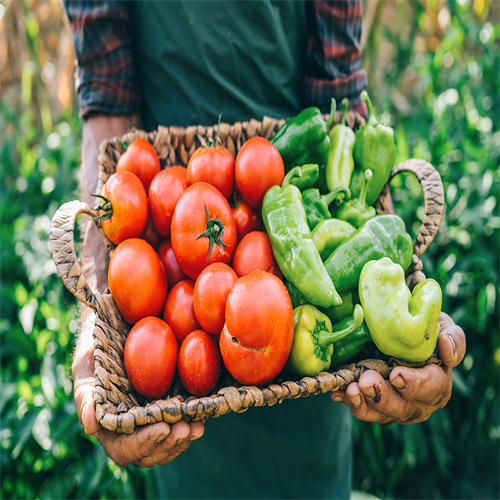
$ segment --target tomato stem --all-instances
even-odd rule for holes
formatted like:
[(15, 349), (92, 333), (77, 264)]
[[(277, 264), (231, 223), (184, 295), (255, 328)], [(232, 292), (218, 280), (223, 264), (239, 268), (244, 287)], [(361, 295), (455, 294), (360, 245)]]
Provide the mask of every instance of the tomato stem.
[(113, 214), (113, 209), (111, 201), (106, 197), (101, 195), (95, 194), (89, 192), (90, 195), (94, 197), (99, 198), (104, 201), (95, 209), (98, 211), (103, 211), (104, 213), (97, 217), (91, 218), (94, 220), (107, 220), (111, 218)]
[(207, 260), (210, 258), (211, 253), (214, 243), (224, 247), (228, 247), (229, 245), (223, 243), (221, 239), (225, 228), (221, 220), (215, 218), (211, 219), (208, 211), (206, 203), (205, 206), (205, 210), (207, 219), (205, 231), (199, 235), (196, 239), (200, 238), (205, 237), (209, 238), (209, 250)]
[(117, 139), (117, 141), (123, 153), (124, 152), (128, 149), (129, 144), (127, 140), (123, 141), (122, 141), (119, 139)]

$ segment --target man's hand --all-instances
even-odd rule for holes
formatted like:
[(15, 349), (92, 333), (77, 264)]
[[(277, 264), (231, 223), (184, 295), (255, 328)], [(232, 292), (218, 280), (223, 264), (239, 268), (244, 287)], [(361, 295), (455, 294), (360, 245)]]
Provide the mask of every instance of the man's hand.
[(200, 422), (188, 423), (183, 421), (170, 425), (164, 422), (148, 425), (137, 429), (131, 434), (119, 434), (105, 429), (96, 421), (93, 397), (95, 390), (95, 381), (93, 367), (93, 345), (92, 333), (95, 314), (90, 312), (85, 320), (76, 350), (73, 364), (74, 396), (78, 416), (87, 434), (91, 435), (95, 434), (107, 453), (121, 468), (133, 463), (141, 467), (150, 468), (157, 464), (164, 465), (178, 456), (188, 448), (192, 441), (201, 437), (204, 431), (204, 424)]
[(350, 407), (352, 415), (361, 420), (385, 424), (395, 422), (403, 424), (417, 423), (427, 420), (434, 411), (445, 406), (450, 398), (452, 389), (452, 368), (458, 365), (464, 357), (466, 345), (464, 331), (446, 314), (442, 312), (439, 319), (440, 333), (438, 340), (438, 353), (443, 365), (428, 365), (418, 369), (399, 367), (393, 369), (388, 380), (383, 379), (377, 372), (370, 370), (363, 373), (358, 382), (350, 384), (345, 391), (332, 392), (331, 396), (334, 401), (340, 401)]

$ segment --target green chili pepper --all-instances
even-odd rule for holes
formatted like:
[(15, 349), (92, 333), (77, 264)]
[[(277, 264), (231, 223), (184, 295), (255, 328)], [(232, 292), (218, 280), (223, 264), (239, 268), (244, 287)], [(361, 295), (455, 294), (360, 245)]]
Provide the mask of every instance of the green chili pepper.
[(301, 192), (296, 186), (287, 185), (283, 187), (273, 186), (267, 191), (264, 197), (262, 211), (263, 219), (271, 244), (274, 256), (285, 278), (289, 281), (298, 289), (302, 296), (310, 302), (325, 307), (341, 303), (340, 297), (327, 273), (318, 251), (312, 240), (305, 213), (301, 200)]
[(287, 363), (287, 368), (298, 376), (314, 376), (330, 367), (332, 355), (335, 349), (335, 344), (354, 333), (361, 325), (364, 317), (362, 307), (357, 304), (352, 319), (352, 323), (341, 328), (333, 327), (330, 320), (313, 305), (304, 305), (294, 309), (294, 321), (295, 327), (292, 348)]
[(301, 191), (308, 188), (312, 188), (316, 182), (318, 178), (319, 174), (319, 168), (317, 164), (306, 164), (308, 165), (299, 166), (292, 168), (286, 175), (282, 183), (282, 186), (289, 184), (295, 185)]
[(298, 165), (313, 164), (322, 165), (326, 163), (330, 146), (330, 139), (328, 135), (328, 131), (333, 122), (336, 106), (336, 101), (332, 99), (329, 121), (325, 122), (322, 117), (321, 111), (316, 107), (310, 107), (303, 110), (296, 116), (288, 120), (276, 133), (271, 139), (271, 141), (280, 153), (284, 163), (286, 172)]
[(392, 128), (379, 124), (376, 118), (371, 101), (365, 91), (363, 91), (360, 98), (367, 102), (368, 112), (368, 119), (366, 125), (358, 130), (356, 133), (353, 153), (356, 167), (353, 173), (350, 186), (353, 197), (359, 197), (364, 179), (364, 172), (368, 169), (372, 170), (373, 176), (367, 191), (366, 198), (367, 205), (373, 205), (378, 198), (384, 186), (388, 181), (394, 164), (396, 151), (394, 140), (394, 132)]
[(336, 217), (350, 223), (356, 228), (358, 228), (365, 222), (376, 215), (376, 211), (374, 207), (368, 206), (366, 203), (366, 195), (368, 186), (372, 178), (372, 171), (368, 168), (364, 174), (365, 178), (362, 187), (361, 192), (358, 199), (349, 201), (349, 202), (343, 205), (337, 210)]
[[(373, 343), (370, 332), (364, 320), (360, 327), (350, 335), (335, 343), (335, 347), (331, 362), (331, 367), (337, 367), (345, 363), (361, 353), (366, 346)], [(349, 326), (354, 320), (351, 318), (347, 318), (337, 325), (332, 328), (339, 328)]]
[(380, 351), (384, 354), (410, 362), (422, 362), (427, 360), (432, 354), (436, 346), (439, 334), (438, 319), (441, 311), (442, 295), (439, 283), (429, 278), (420, 283), (410, 292), (405, 282), (404, 268), (387, 258), (366, 263), (360, 275), (359, 292), (361, 302), (366, 314), (366, 321), (373, 340)]
[(285, 286), (287, 290), (291, 300), (293, 309), (302, 305), (306, 302), (305, 300), (295, 286), (290, 282), (286, 280), (285, 281)]
[(343, 241), (326, 261), (325, 266), (339, 294), (349, 290), (357, 289), (360, 275), (364, 265), (371, 260), (377, 260), (383, 257), (388, 257), (394, 262), (402, 266), (405, 271), (409, 268), (412, 260), (413, 248), (411, 238), (406, 231), (403, 220), (397, 216), (392, 214), (377, 215), (370, 219)]
[(320, 222), (315, 226), (311, 233), (312, 238), (318, 250), (323, 261), (327, 259), (344, 239), (354, 232), (355, 228), (348, 222), (334, 218), (331, 218)]
[[(326, 308), (319, 307), (319, 310), (325, 314), (332, 322), (332, 323), (336, 323), (353, 314), (355, 306), (354, 293), (350, 291), (339, 294), (342, 300), (342, 304), (337, 306), (333, 306)], [(359, 300), (356, 302), (359, 303)]]
[(326, 219), (330, 219), (332, 216), (329, 210), (329, 205), (334, 202), (341, 203), (345, 200), (350, 198), (350, 190), (345, 186), (341, 186), (326, 195), (320, 195), (320, 191), (314, 188), (308, 189), (302, 192), (302, 203), (304, 207), (308, 224), (311, 230), (315, 228), (318, 223)]
[(327, 185), (331, 192), (339, 186), (349, 186), (354, 166), (353, 151), (355, 139), (354, 131), (348, 126), (345, 123), (346, 114), (349, 102), (347, 98), (343, 98), (342, 103), (343, 107), (341, 123), (333, 127), (329, 134), (330, 140), (330, 148), (325, 171)]

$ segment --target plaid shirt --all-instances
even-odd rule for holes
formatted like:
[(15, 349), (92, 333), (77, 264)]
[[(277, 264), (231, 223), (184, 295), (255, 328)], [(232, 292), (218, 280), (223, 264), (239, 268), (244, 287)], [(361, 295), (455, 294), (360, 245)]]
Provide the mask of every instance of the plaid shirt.
[[(78, 63), (77, 72), (77, 85), (81, 117), (85, 118), (92, 112), (111, 114), (133, 114), (139, 112), (141, 99), (136, 67), (133, 58), (133, 41), (129, 24), (129, 11), (128, 2), (120, 0), (63, 0), (70, 24)], [(360, 43), (362, 24), (362, 0), (316, 1), (314, 3), (314, 32), (308, 33), (306, 70), (303, 88), (305, 106), (316, 105), (324, 112), (329, 112), (331, 98), (335, 97), (338, 103), (344, 96), (349, 98), (351, 107), (366, 117), (366, 104), (359, 99), (359, 94), (366, 86), (366, 73), (361, 67), (361, 50)]]

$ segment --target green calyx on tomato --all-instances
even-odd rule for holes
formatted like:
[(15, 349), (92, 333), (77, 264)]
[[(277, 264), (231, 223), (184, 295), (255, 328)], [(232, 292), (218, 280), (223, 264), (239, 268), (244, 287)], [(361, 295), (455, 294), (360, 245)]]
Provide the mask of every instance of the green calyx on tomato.
[(220, 114), (218, 119), (218, 123), (216, 136), (215, 139), (209, 138), (208, 137), (206, 141), (200, 134), (197, 133), (197, 136), (201, 144), (202, 149), (216, 149), (219, 142), (220, 127), (221, 119), (221, 114)]
[(113, 214), (113, 209), (111, 201), (106, 197), (101, 195), (89, 193), (91, 196), (102, 199), (104, 201), (96, 209), (96, 211), (103, 211), (104, 213), (99, 216), (91, 218), (94, 220), (107, 220), (111, 218)]
[(221, 220), (215, 218), (211, 219), (208, 211), (206, 203), (205, 206), (205, 210), (207, 219), (206, 226), (206, 230), (195, 239), (199, 239), (205, 237), (209, 238), (209, 245), (210, 243), (207, 261), (210, 257), (214, 243), (224, 247), (230, 246), (224, 243), (221, 240), (225, 227)]

